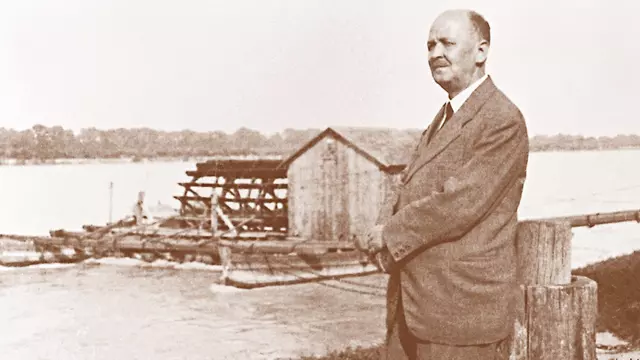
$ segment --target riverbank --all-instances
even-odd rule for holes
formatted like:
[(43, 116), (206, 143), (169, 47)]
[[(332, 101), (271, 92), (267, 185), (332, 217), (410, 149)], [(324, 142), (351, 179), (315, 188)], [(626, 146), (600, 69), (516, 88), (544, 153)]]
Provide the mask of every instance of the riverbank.
[[(338, 352), (333, 352), (321, 357), (301, 357), (300, 360), (380, 360), (379, 347), (375, 347), (373, 348), (358, 348), (350, 349)], [(599, 352), (597, 354), (597, 360), (619, 360), (626, 359), (633, 360), (640, 359), (640, 351), (624, 352)]]
[(595, 280), (598, 284), (598, 311), (597, 332), (609, 331), (620, 339), (627, 342), (634, 348), (640, 349), (640, 329), (638, 325), (640, 320), (640, 288), (637, 281), (640, 277), (640, 251), (636, 251), (630, 254), (607, 259), (572, 271), (574, 275), (584, 276)]
[(302, 360), (379, 360), (380, 356), (380, 346), (375, 346), (377, 347), (365, 348), (361, 347), (351, 348), (339, 351), (334, 351), (324, 356), (317, 357), (313, 356), (304, 356), (299, 359)]
[[(598, 317), (596, 325), (598, 352), (598, 360), (621, 359), (640, 359), (640, 329), (638, 325), (640, 320), (640, 289), (637, 285), (640, 274), (640, 250), (630, 254), (611, 258), (606, 260), (573, 270), (571, 274), (589, 277), (598, 283)], [(371, 360), (379, 358), (380, 345), (368, 348), (350, 348), (339, 351), (334, 351), (323, 356), (303, 356), (299, 360)]]

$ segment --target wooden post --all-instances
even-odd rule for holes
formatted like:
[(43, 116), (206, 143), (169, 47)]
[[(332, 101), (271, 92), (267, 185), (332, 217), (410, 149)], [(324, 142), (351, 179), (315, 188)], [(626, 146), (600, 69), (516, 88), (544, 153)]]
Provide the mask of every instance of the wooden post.
[(518, 225), (517, 242), (517, 247), (520, 283), (525, 285), (544, 284), (568, 284), (571, 280), (571, 253), (572, 231), (569, 224), (560, 222), (522, 221)]
[(229, 271), (232, 265), (231, 258), (232, 251), (229, 247), (220, 245), (218, 247), (218, 252), (222, 269), (222, 272), (220, 276), (221, 283), (225, 283), (228, 278)]
[(218, 215), (216, 210), (218, 207), (218, 199), (215, 190), (215, 188), (211, 197), (210, 212), (211, 226), (212, 236), (216, 236), (217, 235), (218, 227)]
[[(232, 226), (230, 221), (225, 217), (220, 208), (217, 194), (214, 188), (211, 198), (210, 214), (211, 220), (211, 227), (212, 237), (216, 240), (218, 240), (218, 216), (223, 216), (223, 220), (228, 226)], [(225, 284), (228, 277), (228, 273), (231, 266), (231, 248), (218, 244), (218, 254), (220, 258), (220, 262), (222, 270), (220, 281)], [(230, 228), (234, 231), (236, 229)]]
[(571, 245), (572, 235), (570, 223), (554, 221), (521, 221), (518, 226), (517, 237), (518, 277), (521, 288), (514, 331), (511, 340), (511, 360), (545, 360), (549, 359), (596, 360), (595, 343), (595, 325), (597, 310), (597, 283), (586, 277), (571, 277)]
[(109, 185), (109, 212), (108, 223), (110, 224), (112, 223), (112, 219), (113, 201), (113, 182), (110, 182)]
[(589, 278), (575, 276), (569, 284), (559, 285), (538, 285), (530, 286), (527, 291), (527, 298), (529, 345), (528, 349), (529, 359), (563, 359), (596, 360), (595, 337), (595, 326), (597, 310), (597, 283)]

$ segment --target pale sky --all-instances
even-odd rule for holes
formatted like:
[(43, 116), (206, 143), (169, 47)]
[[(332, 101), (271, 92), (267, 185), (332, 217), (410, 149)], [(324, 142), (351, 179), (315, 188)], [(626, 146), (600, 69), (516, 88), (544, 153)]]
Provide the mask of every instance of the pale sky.
[(58, 125), (75, 130), (82, 128), (150, 127), (164, 130), (233, 131), (242, 126), (268, 133), (289, 128), (322, 128), (333, 125), (408, 128), (425, 128), (447, 96), (432, 80), (427, 64), (426, 38), (432, 20), (444, 9), (471, 7), (485, 16), (492, 26), (492, 45), (487, 68), (497, 85), (520, 107), (526, 117), (531, 135), (564, 133), (590, 135), (640, 134), (640, 123), (637, 119), (640, 54), (640, 2), (618, 1), (557, 0), (515, 1), (289, 0), (181, 0), (19, 0), (0, 3), (0, 127), (23, 129), (38, 123), (48, 126)]

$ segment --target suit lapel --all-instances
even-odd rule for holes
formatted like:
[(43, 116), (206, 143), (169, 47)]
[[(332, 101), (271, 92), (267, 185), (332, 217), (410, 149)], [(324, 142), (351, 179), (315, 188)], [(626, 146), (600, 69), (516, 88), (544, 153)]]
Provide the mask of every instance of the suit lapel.
[[(404, 178), (403, 183), (408, 182), (415, 173), (449, 145), (454, 140), (461, 135), (461, 130), (476, 114), (496, 89), (496, 88), (489, 76), (471, 95), (458, 111), (457, 111), (437, 133), (434, 124), (439, 124), (439, 122), (434, 120), (427, 131), (429, 141), (426, 146), (420, 146), (418, 150), (418, 155), (411, 165)], [(437, 119), (443, 115), (444, 106), (438, 114)]]
[(436, 123), (437, 125), (440, 119), (444, 116), (445, 106), (443, 105), (428, 127), (424, 130), (410, 160), (407, 165), (402, 178), (402, 183), (407, 179), (407, 175), (413, 172), (413, 168), (415, 167), (417, 159), (422, 152), (422, 150), (428, 143), (433, 136)]

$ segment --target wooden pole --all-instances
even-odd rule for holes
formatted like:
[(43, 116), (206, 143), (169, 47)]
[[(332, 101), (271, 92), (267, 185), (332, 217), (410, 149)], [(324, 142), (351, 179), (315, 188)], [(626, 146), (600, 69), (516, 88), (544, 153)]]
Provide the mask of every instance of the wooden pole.
[(220, 258), (221, 268), (222, 266), (222, 271), (220, 277), (221, 282), (225, 285), (228, 278), (229, 272), (232, 266), (231, 257), (231, 249), (226, 246), (218, 246), (218, 254)]
[(113, 203), (113, 184), (112, 180), (109, 184), (109, 214), (108, 223), (111, 224), (112, 222)]
[(215, 188), (211, 197), (210, 212), (211, 226), (211, 230), (214, 237), (217, 235), (218, 227), (218, 215), (216, 210), (218, 207), (218, 199), (215, 190)]
[[(214, 188), (211, 200), (210, 212), (212, 229), (211, 230), (213, 240), (219, 243), (218, 230), (218, 216), (222, 216), (223, 220), (227, 220), (222, 212), (218, 203), (218, 198)], [(222, 270), (220, 277), (220, 281), (224, 284), (228, 278), (229, 271), (232, 265), (231, 262), (231, 248), (220, 244), (218, 246), (218, 254)], [(230, 227), (230, 230), (236, 231), (233, 227)]]
[(524, 285), (545, 284), (568, 284), (571, 280), (571, 249), (572, 233), (570, 225), (564, 222), (538, 221), (521, 221), (518, 226), (517, 235), (517, 248), (519, 279), (519, 283)]
[(640, 222), (640, 209), (636, 209), (632, 210), (628, 210), (612, 212), (598, 213), (561, 217), (542, 219), (537, 220), (540, 221), (545, 221), (566, 222), (570, 223), (572, 227), (592, 227), (598, 225), (615, 223), (626, 222)]
[(518, 224), (517, 237), (518, 277), (520, 288), (513, 334), (509, 343), (511, 354), (510, 360), (545, 360), (550, 359), (595, 360), (595, 325), (597, 310), (597, 284), (591, 279), (571, 276), (571, 256), (572, 224), (567, 221), (546, 221), (522, 221)]

